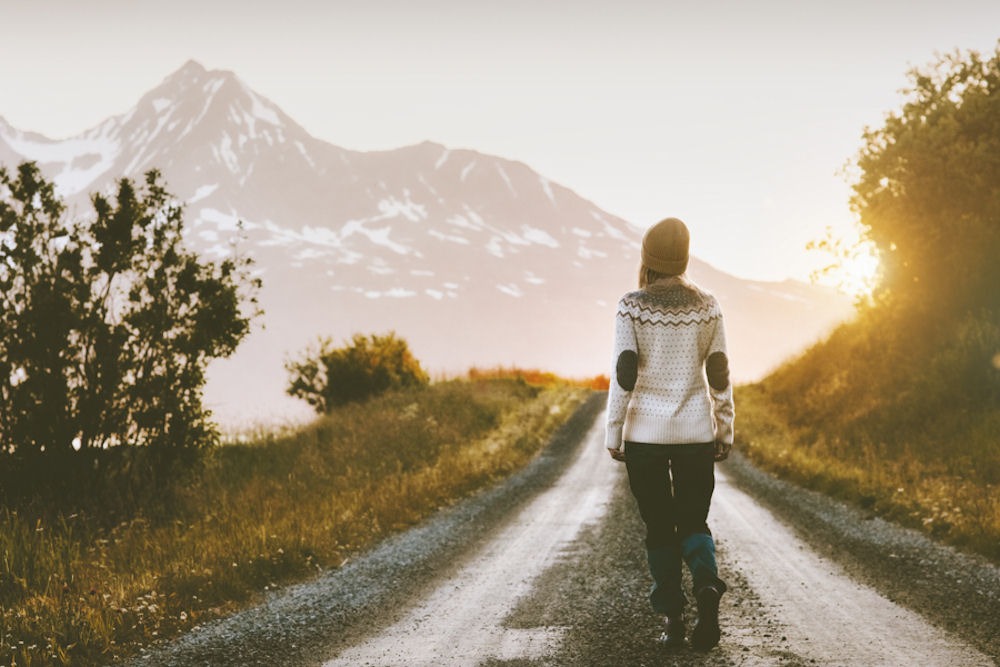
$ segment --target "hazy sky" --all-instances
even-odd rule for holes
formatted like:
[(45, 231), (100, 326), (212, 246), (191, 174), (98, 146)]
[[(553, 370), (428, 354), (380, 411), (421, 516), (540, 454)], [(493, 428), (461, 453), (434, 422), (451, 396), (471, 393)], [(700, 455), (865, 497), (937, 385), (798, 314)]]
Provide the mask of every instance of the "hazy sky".
[(75, 135), (111, 115), (124, 113), (146, 92), (192, 57), (208, 68), (231, 70), (320, 138), (349, 149), (385, 149), (429, 140), (520, 160), (613, 213), (643, 227), (671, 214), (684, 218), (692, 229), (692, 253), (733, 274), (764, 279), (803, 278), (822, 258), (803, 250), (829, 226), (842, 234), (852, 226), (847, 182), (841, 171), (859, 149), (864, 126), (879, 124), (885, 112), (899, 107), (907, 70), (956, 49), (992, 50), (1000, 37), (1000, 3), (996, 0), (842, 0), (834, 2), (799, 0), (658, 1), (434, 0), (280, 1), (0, 0), (0, 115), (17, 128), (57, 138)]

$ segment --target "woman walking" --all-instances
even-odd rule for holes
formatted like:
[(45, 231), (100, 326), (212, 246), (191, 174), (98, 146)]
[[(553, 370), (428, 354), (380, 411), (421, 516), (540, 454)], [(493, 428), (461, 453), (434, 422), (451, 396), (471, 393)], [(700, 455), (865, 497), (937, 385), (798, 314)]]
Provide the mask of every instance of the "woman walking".
[(734, 410), (722, 313), (714, 296), (690, 282), (685, 275), (688, 262), (689, 232), (682, 221), (669, 217), (650, 228), (643, 237), (638, 291), (630, 292), (618, 302), (614, 348), (614, 377), (608, 397), (606, 445), (613, 459), (625, 461), (631, 489), (646, 527), (645, 543), (649, 568), (654, 583), (649, 599), (654, 610), (666, 617), (666, 630), (660, 640), (672, 645), (683, 643), (685, 636), (683, 613), (686, 600), (682, 587), (682, 561), (686, 562), (691, 574), (698, 616), (689, 641), (696, 650), (707, 650), (717, 645), (720, 637), (718, 610), (726, 585), (717, 575), (715, 545), (706, 521), (714, 487), (714, 463), (726, 459), (733, 443)]

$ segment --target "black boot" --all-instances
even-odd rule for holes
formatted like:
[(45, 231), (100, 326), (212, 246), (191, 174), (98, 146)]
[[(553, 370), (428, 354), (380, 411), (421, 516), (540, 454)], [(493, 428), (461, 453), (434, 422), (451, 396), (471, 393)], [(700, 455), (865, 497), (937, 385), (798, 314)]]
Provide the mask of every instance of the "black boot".
[(712, 586), (705, 586), (696, 593), (696, 597), (698, 613), (698, 619), (691, 636), (691, 646), (697, 650), (704, 651), (709, 650), (717, 645), (721, 635), (718, 617), (721, 595), (718, 589)]
[(659, 639), (660, 643), (669, 646), (679, 646), (683, 644), (685, 640), (685, 624), (681, 616), (666, 616), (666, 628)]

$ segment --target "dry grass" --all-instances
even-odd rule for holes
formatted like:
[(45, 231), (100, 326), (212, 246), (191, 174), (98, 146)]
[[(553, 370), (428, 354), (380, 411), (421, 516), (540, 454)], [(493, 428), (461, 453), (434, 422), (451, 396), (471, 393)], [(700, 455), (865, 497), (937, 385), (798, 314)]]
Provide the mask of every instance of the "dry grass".
[(517, 380), (445, 381), (422, 391), (393, 394), (359, 405), (346, 406), (298, 432), (210, 450), (164, 489), (165, 501), (124, 511), (91, 505), (82, 510), (51, 506), (51, 500), (26, 500), (0, 511), (0, 665), (106, 664), (152, 641), (176, 635), (204, 621), (252, 602), (261, 592), (342, 564), (351, 554), (524, 465), (589, 392), (557, 381), (540, 388)]
[(995, 356), (1000, 348), (1000, 322), (992, 309), (954, 314), (926, 310), (873, 307), (862, 310), (854, 321), (841, 326), (828, 338), (782, 366), (757, 385), (737, 388), (738, 433), (743, 449), (764, 467), (802, 483), (860, 504), (873, 512), (922, 529), (934, 537), (1000, 560), (1000, 369)]
[[(737, 447), (763, 468), (801, 484), (857, 504), (875, 513), (924, 531), (933, 537), (976, 551), (1000, 563), (1000, 494), (991, 474), (996, 464), (996, 434), (1000, 432), (1000, 409), (981, 413), (955, 437), (964, 439), (959, 448), (939, 433), (922, 437), (900, 429), (902, 437), (894, 441), (877, 441), (859, 436), (846, 437), (833, 419), (825, 431), (817, 422), (794, 426), (785, 415), (789, 405), (776, 401), (765, 384), (738, 387), (736, 398), (739, 414)], [(940, 450), (967, 451), (978, 448), (985, 461), (959, 456), (943, 456)]]
[(468, 379), (473, 380), (500, 379), (513, 379), (523, 381), (534, 386), (549, 387), (559, 385), (569, 385), (599, 391), (606, 391), (609, 387), (609, 378), (605, 375), (599, 375), (587, 378), (566, 379), (550, 372), (538, 369), (526, 369), (515, 367), (496, 366), (489, 368), (473, 368), (468, 371)]

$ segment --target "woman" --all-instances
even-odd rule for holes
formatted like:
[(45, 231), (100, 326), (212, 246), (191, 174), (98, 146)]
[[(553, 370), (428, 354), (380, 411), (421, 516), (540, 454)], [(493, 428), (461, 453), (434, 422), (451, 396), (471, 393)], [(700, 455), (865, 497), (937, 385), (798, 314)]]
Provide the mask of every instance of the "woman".
[(666, 631), (660, 641), (674, 645), (684, 642), (685, 628), (682, 616), (686, 600), (682, 587), (681, 561), (685, 561), (691, 573), (698, 618), (689, 640), (694, 648), (705, 651), (717, 645), (720, 637), (718, 610), (726, 585), (717, 575), (714, 541), (706, 522), (714, 486), (714, 462), (726, 459), (733, 443), (734, 410), (722, 314), (715, 297), (687, 280), (689, 233), (683, 221), (670, 217), (651, 227), (643, 237), (638, 291), (624, 295), (617, 308), (614, 349), (614, 377), (608, 397), (606, 446), (614, 459), (626, 462), (630, 486), (646, 528), (647, 559), (654, 583), (650, 597), (653, 610), (666, 616)]

